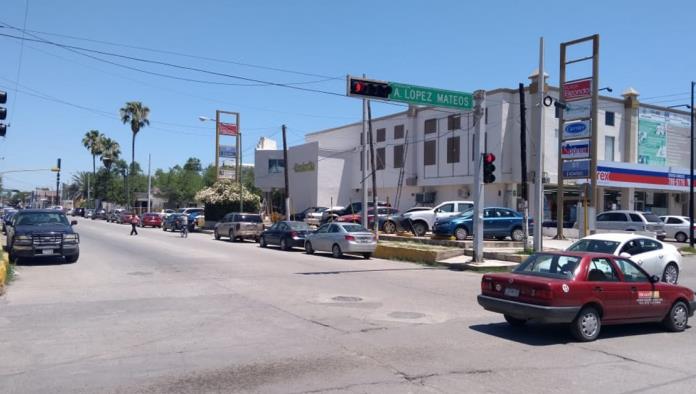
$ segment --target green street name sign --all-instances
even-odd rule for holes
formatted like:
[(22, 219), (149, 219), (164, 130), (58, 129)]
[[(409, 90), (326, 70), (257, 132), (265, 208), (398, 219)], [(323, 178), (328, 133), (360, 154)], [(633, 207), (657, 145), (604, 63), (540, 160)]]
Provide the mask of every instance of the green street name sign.
[(389, 85), (392, 89), (388, 97), (389, 100), (403, 102), (411, 104), (441, 107), (447, 107), (459, 109), (470, 110), (473, 108), (473, 94), (464, 92), (446, 90), (389, 82)]

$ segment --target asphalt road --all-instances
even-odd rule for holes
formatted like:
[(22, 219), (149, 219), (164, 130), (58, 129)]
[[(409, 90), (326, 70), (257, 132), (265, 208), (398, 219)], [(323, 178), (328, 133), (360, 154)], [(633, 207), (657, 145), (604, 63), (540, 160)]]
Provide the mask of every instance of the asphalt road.
[[(574, 343), (565, 327), (531, 325), (517, 330), (508, 326), (499, 315), (484, 311), (476, 304), (480, 274), (449, 271), (387, 260), (348, 258), (338, 260), (325, 256), (258, 248), (257, 244), (214, 241), (211, 235), (193, 234), (187, 239), (155, 229), (142, 229), (139, 236), (129, 237), (129, 226), (81, 220), (77, 228), (81, 235), (81, 259), (75, 264), (55, 265), (40, 261), (18, 267), (18, 276), (0, 300), (0, 393), (61, 393), (65, 392), (172, 393), (224, 392), (303, 393), (312, 392), (361, 393), (608, 392), (690, 392), (696, 384), (696, 328), (677, 334), (663, 332), (658, 325), (606, 326), (598, 341), (586, 344)], [(696, 259), (688, 258), (682, 273), (682, 283), (696, 288)]]

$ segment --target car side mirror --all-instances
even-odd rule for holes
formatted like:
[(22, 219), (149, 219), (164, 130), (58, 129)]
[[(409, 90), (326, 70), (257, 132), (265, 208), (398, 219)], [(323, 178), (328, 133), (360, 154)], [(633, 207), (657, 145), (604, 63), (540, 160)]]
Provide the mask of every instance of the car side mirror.
[(70, 222), (71, 226), (77, 225), (79, 223), (75, 220), (73, 220)]
[(659, 276), (655, 275), (652, 275), (650, 278), (650, 282), (652, 283), (656, 283), (660, 282), (660, 280)]
[(631, 254), (626, 252), (622, 252), (621, 254), (620, 252), (620, 257), (627, 258), (633, 257), (632, 256)]

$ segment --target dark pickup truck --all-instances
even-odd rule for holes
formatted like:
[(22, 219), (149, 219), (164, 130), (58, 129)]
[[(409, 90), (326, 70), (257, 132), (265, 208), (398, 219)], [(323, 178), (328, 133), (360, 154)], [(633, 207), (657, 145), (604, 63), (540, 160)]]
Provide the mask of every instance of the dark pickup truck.
[(15, 261), (19, 258), (26, 258), (43, 256), (52, 257), (63, 257), (69, 263), (75, 263), (79, 257), (79, 235), (73, 230), (72, 226), (77, 224), (77, 221), (69, 222), (65, 214), (60, 211), (44, 209), (19, 210), (8, 224), (7, 231), (7, 250), (11, 261)]

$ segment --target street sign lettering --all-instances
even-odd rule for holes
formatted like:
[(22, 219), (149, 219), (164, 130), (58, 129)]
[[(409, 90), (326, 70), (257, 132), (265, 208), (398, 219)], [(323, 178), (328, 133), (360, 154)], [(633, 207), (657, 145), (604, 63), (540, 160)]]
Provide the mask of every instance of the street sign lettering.
[(389, 100), (403, 102), (411, 104), (441, 107), (446, 107), (469, 110), (473, 108), (473, 95), (470, 93), (446, 90), (404, 84), (391, 82), (392, 91), (389, 96)]
[(561, 159), (576, 159), (589, 158), (590, 154), (590, 139), (585, 139), (583, 140), (576, 140), (562, 143), (561, 148)]
[(571, 161), (563, 161), (562, 168), (563, 178), (570, 179), (589, 178), (590, 172), (590, 160), (575, 160)]
[(568, 102), (581, 100), (590, 98), (592, 93), (592, 78), (587, 78), (585, 79), (575, 80), (566, 82), (563, 86), (563, 101)]

